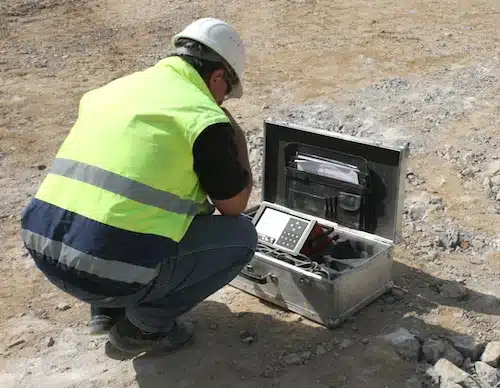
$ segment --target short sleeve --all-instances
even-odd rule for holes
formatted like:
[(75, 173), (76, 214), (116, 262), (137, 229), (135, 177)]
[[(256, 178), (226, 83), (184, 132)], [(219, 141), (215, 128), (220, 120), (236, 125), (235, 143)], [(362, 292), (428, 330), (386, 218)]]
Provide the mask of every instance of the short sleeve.
[(239, 162), (237, 149), (234, 139), (234, 132), (232, 126), (228, 123), (219, 123), (207, 127), (198, 137), (193, 146), (194, 170), (198, 176), (201, 186), (212, 200), (223, 200), (231, 198), (240, 193), (247, 185), (249, 181), (249, 172), (245, 170)]

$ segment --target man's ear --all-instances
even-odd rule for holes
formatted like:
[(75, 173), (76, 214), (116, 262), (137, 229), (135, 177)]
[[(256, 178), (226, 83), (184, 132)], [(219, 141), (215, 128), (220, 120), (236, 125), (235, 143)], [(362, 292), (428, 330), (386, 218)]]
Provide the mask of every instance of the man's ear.
[(210, 89), (215, 86), (222, 81), (224, 81), (223, 74), (224, 76), (224, 70), (222, 69), (218, 69), (214, 71), (213, 71), (210, 77), (209, 81), (209, 85)]

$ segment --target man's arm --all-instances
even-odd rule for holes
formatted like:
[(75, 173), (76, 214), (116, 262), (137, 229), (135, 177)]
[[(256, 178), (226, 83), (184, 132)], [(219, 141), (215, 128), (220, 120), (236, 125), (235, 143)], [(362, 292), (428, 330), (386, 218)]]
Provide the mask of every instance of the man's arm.
[(234, 131), (234, 139), (238, 153), (239, 161), (242, 166), (249, 174), (250, 178), (249, 185), (251, 190), (253, 183), (253, 177), (251, 168), (249, 160), (247, 144), (244, 132), (234, 119), (227, 109), (222, 108), (230, 120)]
[(240, 215), (246, 208), (252, 185), (251, 171), (243, 133), (239, 127), (240, 135), (236, 135), (236, 130), (229, 124), (217, 124), (206, 128), (198, 137), (193, 147), (194, 169), (199, 178), (201, 185), (221, 214), (226, 215)]

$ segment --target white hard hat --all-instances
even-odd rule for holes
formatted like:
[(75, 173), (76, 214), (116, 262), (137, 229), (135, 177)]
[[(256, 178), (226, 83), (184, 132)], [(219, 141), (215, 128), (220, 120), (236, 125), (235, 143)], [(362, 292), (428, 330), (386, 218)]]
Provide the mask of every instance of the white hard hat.
[(201, 43), (213, 50), (229, 64), (236, 75), (237, 79), (237, 84), (233, 86), (228, 98), (239, 98), (243, 95), (242, 76), (244, 71), (246, 59), (246, 54), (244, 45), (241, 39), (235, 30), (230, 25), (223, 21), (215, 18), (201, 18), (188, 25), (184, 30), (173, 37), (173, 41), (174, 47), (178, 39), (185, 38), (191, 39)]

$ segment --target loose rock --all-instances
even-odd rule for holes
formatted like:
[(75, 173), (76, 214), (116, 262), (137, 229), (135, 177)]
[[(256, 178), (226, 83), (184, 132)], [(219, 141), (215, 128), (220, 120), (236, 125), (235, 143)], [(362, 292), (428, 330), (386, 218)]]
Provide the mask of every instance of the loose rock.
[(46, 341), (46, 346), (48, 347), (52, 347), (55, 343), (55, 341), (53, 337), (49, 337)]
[(452, 363), (443, 358), (438, 361), (434, 367), (434, 370), (441, 379), (442, 385), (446, 387), (445, 383), (455, 383), (459, 384), (459, 386), (467, 388), (481, 388), (481, 386), (466, 372), (462, 370)]
[(72, 306), (69, 304), (65, 302), (61, 302), (56, 306), (56, 310), (63, 311), (65, 311), (71, 308)]
[(459, 245), (460, 241), (460, 236), (458, 232), (453, 230), (448, 230), (444, 232), (443, 232), (439, 235), (438, 242), (439, 245), (447, 249), (453, 249)]
[(422, 351), (424, 359), (428, 362), (433, 363), (437, 362), (438, 360), (442, 358), (446, 359), (454, 364), (458, 366), (462, 365), (464, 360), (462, 356), (454, 347), (447, 343), (441, 340), (427, 339), (424, 343), (422, 347)]
[(475, 362), (475, 368), (478, 378), (481, 382), (490, 386), (495, 387), (500, 381), (500, 372), (495, 368), (481, 361)]
[(401, 328), (394, 332), (381, 337), (384, 340), (392, 344), (399, 355), (405, 359), (411, 361), (418, 361), (419, 356), (421, 347), (419, 340), (405, 328)]
[(493, 367), (497, 367), (499, 363), (500, 357), (500, 341), (494, 341), (487, 344), (483, 353), (481, 357), (481, 361)]
[(467, 298), (468, 294), (466, 287), (459, 283), (449, 282), (444, 284), (440, 287), (440, 293), (444, 296), (453, 299), (460, 300), (464, 300)]
[(302, 363), (302, 359), (301, 358), (298, 354), (294, 353), (292, 353), (285, 355), (283, 358), (284, 363), (288, 365), (299, 365)]
[(316, 356), (321, 356), (325, 354), (326, 354), (326, 350), (323, 346), (319, 345), (318, 347), (317, 345), (316, 352)]
[(454, 348), (458, 350), (465, 358), (469, 358), (473, 361), (478, 361), (484, 349), (484, 344), (478, 341), (474, 338), (470, 336), (452, 336), (447, 338), (450, 341)]
[(254, 335), (249, 332), (245, 330), (240, 332), (240, 338), (241, 342), (248, 344), (255, 342), (255, 335)]

